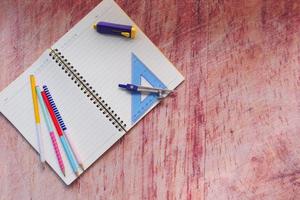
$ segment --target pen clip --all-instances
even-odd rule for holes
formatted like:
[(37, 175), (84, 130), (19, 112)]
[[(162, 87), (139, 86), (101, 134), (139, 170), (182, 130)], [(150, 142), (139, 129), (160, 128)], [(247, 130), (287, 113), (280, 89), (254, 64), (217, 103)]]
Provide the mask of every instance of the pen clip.
[(130, 33), (126, 32), (121, 32), (121, 35), (128, 38), (130, 37)]
[(130, 37), (130, 33), (126, 32), (119, 31), (113, 30), (111, 31), (117, 33), (118, 33), (123, 36), (129, 38)]

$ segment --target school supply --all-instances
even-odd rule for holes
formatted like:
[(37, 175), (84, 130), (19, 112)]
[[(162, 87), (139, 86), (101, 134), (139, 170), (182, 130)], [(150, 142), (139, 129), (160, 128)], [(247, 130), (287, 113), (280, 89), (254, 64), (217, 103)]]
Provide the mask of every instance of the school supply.
[(36, 135), (38, 140), (38, 146), (40, 158), (40, 160), (44, 168), (45, 158), (44, 147), (43, 140), (43, 136), (41, 133), (40, 116), (39, 112), (38, 101), (35, 86), (36, 88), (36, 81), (34, 75), (30, 75), (30, 79), (32, 96), (32, 100), (33, 104), (34, 112), (36, 127)]
[[(63, 160), (61, 155), (60, 150), (58, 146), (56, 138), (54, 134), (54, 130), (52, 125), (50, 121), (49, 113), (47, 112), (44, 100), (42, 96), (41, 91), (39, 87), (40, 86), (36, 86), (36, 91), (42, 110), (42, 111), (44, 118), (51, 140), (53, 148), (54, 149), (58, 164), (60, 168), (63, 175), (65, 176), (65, 168)], [(49, 150), (49, 148), (46, 149)]]
[(135, 38), (137, 33), (137, 30), (135, 26), (128, 25), (114, 24), (116, 23), (102, 22), (103, 21), (99, 22), (93, 26), (96, 31), (100, 33), (105, 34), (116, 35), (125, 37), (130, 38)]
[[(51, 47), (42, 54), (35, 63), (0, 93), (0, 110), (3, 114), (19, 131), (34, 148), (38, 149), (33, 121), (34, 113), (32, 106), (28, 76), (33, 73), (42, 85), (47, 85), (51, 90), (51, 95), (55, 100), (56, 106), (72, 134), (72, 139), (76, 144), (86, 170), (91, 165), (136, 124), (153, 108), (161, 101), (156, 94), (148, 94), (123, 92), (116, 86), (120, 83), (130, 83), (136, 85), (174, 90), (184, 79), (182, 75), (175, 68), (114, 1), (110, 0), (104, 0)], [(107, 21), (122, 24), (130, 24), (135, 25), (138, 33), (134, 40), (126, 40), (122, 38), (100, 34), (92, 28), (92, 25), (100, 21)], [(66, 177), (62, 174), (52, 149), (50, 138), (46, 138), (44, 144), (47, 162), (66, 184), (73, 182), (78, 177), (73, 173), (69, 173), (73, 169), (67, 161), (65, 165)], [(41, 123), (41, 131), (47, 131), (47, 124)], [(62, 154), (62, 160), (67, 160), (66, 154)], [(57, 147), (62, 148), (60, 142)]]
[(154, 93), (158, 95), (158, 98), (163, 98), (167, 96), (169, 94), (175, 92), (172, 90), (164, 89), (160, 88), (148, 87), (144, 86), (140, 86), (132, 84), (119, 84), (119, 87), (127, 90), (132, 92), (149, 93)]
[(64, 136), (57, 119), (52, 108), (48, 99), (44, 91), (40, 93), (41, 94), (44, 101), (47, 109), (49, 113), (55, 128), (60, 140), (64, 150), (66, 154), (71, 166), (74, 173), (78, 176), (79, 174), (78, 168), (78, 164), (74, 157), (74, 156), (66, 140), (65, 136)]
[(70, 145), (71, 149), (73, 152), (78, 163), (82, 170), (84, 170), (84, 168), (82, 160), (80, 155), (74, 142), (71, 138), (70, 133), (67, 132), (67, 128), (57, 108), (54, 100), (47, 86), (45, 85), (44, 84), (43, 88), (48, 100), (49, 100), (51, 106), (59, 123), (61, 130), (62, 128), (63, 133), (67, 140)]

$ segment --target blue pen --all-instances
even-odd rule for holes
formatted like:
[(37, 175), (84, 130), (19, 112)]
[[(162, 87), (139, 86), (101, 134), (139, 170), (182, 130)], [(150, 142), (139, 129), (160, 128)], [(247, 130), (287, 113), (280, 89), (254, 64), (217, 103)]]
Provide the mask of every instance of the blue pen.
[(78, 164), (74, 157), (74, 156), (67, 142), (59, 125), (58, 120), (57, 120), (54, 112), (49, 101), (49, 100), (46, 95), (45, 91), (41, 92), (43, 98), (50, 115), (51, 118), (61, 141), (62, 145), (64, 149), (68, 159), (71, 165), (72, 169), (77, 176), (79, 175), (78, 166)]
[(65, 176), (65, 169), (64, 165), (59, 148), (58, 147), (56, 139), (54, 133), (52, 124), (50, 123), (50, 119), (46, 109), (45, 103), (42, 96), (41, 91), (39, 87), (40, 86), (37, 86), (35, 87), (38, 98), (42, 109), (41, 108), (46, 124), (47, 128), (49, 132), (53, 147), (58, 161), (59, 166), (64, 176)]
[(119, 84), (119, 87), (125, 89), (129, 91), (136, 92), (141, 92), (154, 93), (158, 95), (158, 98), (163, 98), (167, 96), (169, 94), (175, 92), (172, 90), (164, 89), (160, 88), (156, 88), (141, 86), (136, 85), (132, 84)]
[(68, 132), (67, 134), (67, 127), (64, 122), (61, 115), (60, 115), (59, 111), (56, 106), (55, 102), (47, 86), (45, 85), (44, 84), (43, 88), (48, 99), (53, 110), (61, 128), (67, 141), (73, 152), (74, 156), (76, 159), (80, 167), (84, 170), (84, 167), (82, 159), (74, 142), (71, 138), (69, 134)]

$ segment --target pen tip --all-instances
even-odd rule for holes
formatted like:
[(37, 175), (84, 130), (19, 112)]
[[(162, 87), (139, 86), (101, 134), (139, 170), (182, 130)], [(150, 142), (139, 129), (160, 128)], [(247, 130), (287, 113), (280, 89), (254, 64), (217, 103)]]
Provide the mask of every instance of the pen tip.
[(79, 172), (78, 171), (76, 172), (75, 173), (77, 177), (79, 176)]
[(65, 174), (65, 170), (62, 170), (63, 175), (66, 176)]
[(84, 166), (81, 162), (79, 165), (82, 170), (84, 170)]
[(118, 86), (121, 88), (126, 88), (126, 85), (124, 84), (119, 84)]
[(93, 24), (93, 28), (96, 29), (97, 27), (97, 25), (95, 24)]

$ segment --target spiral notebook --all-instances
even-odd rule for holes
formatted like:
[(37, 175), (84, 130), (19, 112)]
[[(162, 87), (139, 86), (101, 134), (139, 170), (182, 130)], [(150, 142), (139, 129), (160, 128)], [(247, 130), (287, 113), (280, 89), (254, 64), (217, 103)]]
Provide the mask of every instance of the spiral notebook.
[[(64, 120), (68, 127), (70, 136), (76, 144), (86, 169), (125, 134), (149, 112), (159, 101), (156, 96), (151, 95), (133, 94), (118, 88), (118, 83), (139, 83), (146, 86), (150, 85), (174, 89), (183, 81), (183, 77), (176, 69), (150, 41), (138, 27), (138, 36), (134, 40), (99, 34), (91, 26), (100, 20), (123, 24), (135, 24), (113, 0), (104, 0), (50, 48), (43, 53), (35, 63), (0, 93), (0, 111), (18, 130), (33, 147), (38, 150), (29, 80), (29, 75), (34, 73), (40, 86), (46, 84), (50, 90), (58, 108)], [(73, 173), (64, 153), (62, 154), (66, 169), (65, 178), (60, 171), (44, 121), (41, 122), (47, 162), (65, 183), (69, 184), (77, 178)], [(59, 149), (63, 149), (59, 143)]]

